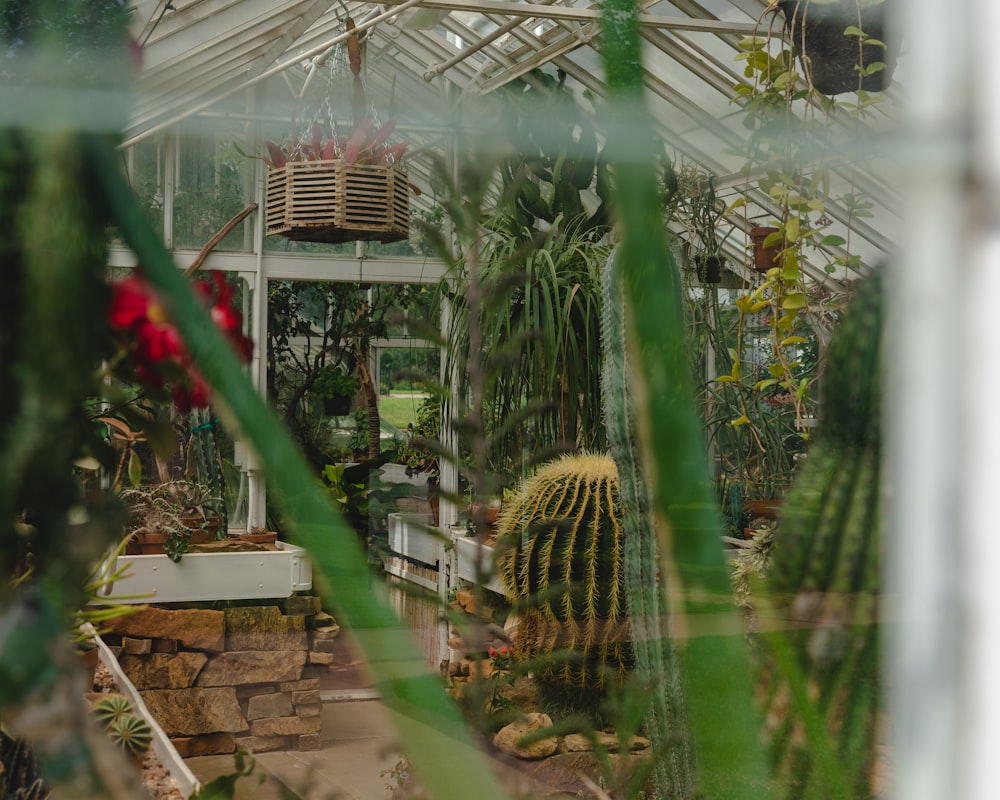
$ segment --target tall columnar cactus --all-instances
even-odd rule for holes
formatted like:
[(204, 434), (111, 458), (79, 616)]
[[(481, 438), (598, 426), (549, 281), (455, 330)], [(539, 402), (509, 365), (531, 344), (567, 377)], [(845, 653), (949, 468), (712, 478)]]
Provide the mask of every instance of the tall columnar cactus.
[(618, 470), (622, 503), (622, 526), (628, 532), (624, 540), (624, 573), (629, 616), (634, 642), (635, 671), (643, 687), (663, 687), (651, 693), (651, 705), (645, 722), (655, 758), (654, 775), (660, 795), (678, 798), (694, 797), (693, 759), (687, 729), (679, 668), (667, 626), (667, 603), (663, 583), (658, 580), (658, 557), (650, 499), (641, 475), (637, 427), (635, 385), (632, 379), (628, 355), (625, 305), (618, 254), (615, 250), (602, 273), (603, 309), (602, 329), (602, 395), (608, 444)]
[(783, 788), (782, 798), (873, 797), (882, 712), (879, 685), (879, 659), (880, 451), (880, 359), (883, 311), (882, 276), (876, 272), (859, 288), (829, 347), (824, 389), (823, 420), (818, 436), (785, 501), (786, 511), (774, 541), (768, 580), (774, 604), (792, 619), (792, 625), (765, 638), (767, 697), (771, 755)]
[(606, 456), (594, 454), (565, 455), (540, 469), (505, 507), (498, 521), (498, 538), (503, 549), (497, 566), (508, 600), (523, 609), (515, 645), (519, 656), (548, 662), (535, 671), (543, 680), (586, 689), (604, 687), (611, 672), (617, 681), (623, 678), (631, 660), (625, 612), (622, 559), (623, 539), (617, 470), (613, 461)]

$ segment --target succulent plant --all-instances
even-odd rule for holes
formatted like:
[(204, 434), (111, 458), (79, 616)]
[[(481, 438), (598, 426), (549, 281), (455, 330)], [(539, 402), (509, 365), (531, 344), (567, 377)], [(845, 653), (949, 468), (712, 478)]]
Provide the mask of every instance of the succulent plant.
[(149, 750), (152, 742), (152, 730), (148, 722), (135, 714), (127, 714), (112, 722), (108, 727), (108, 731), (113, 741), (127, 753), (135, 757), (139, 757)]
[(133, 706), (126, 696), (119, 694), (108, 694), (96, 700), (91, 706), (91, 712), (104, 728), (108, 728), (113, 723), (127, 715), (134, 714)]
[(609, 673), (622, 680), (632, 658), (625, 610), (618, 474), (614, 461), (605, 455), (583, 454), (562, 457), (542, 467), (505, 507), (498, 521), (498, 540), (501, 550), (497, 566), (508, 600), (523, 609), (516, 639), (517, 656), (545, 661), (535, 672), (544, 681), (561, 683), (583, 689), (604, 687)]
[(142, 756), (149, 748), (152, 740), (152, 731), (148, 722), (136, 714), (134, 707), (127, 697), (121, 694), (110, 694), (95, 701), (91, 707), (91, 711), (117, 745), (134, 757)]

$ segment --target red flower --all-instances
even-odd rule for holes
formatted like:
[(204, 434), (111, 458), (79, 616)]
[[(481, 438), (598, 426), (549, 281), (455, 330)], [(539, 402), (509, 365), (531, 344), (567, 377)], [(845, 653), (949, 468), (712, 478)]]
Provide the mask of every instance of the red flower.
[[(182, 412), (209, 405), (209, 389), (203, 378), (194, 367), (191, 356), (151, 286), (140, 276), (132, 276), (114, 285), (108, 318), (112, 331), (123, 347), (140, 382), (148, 388), (169, 390), (175, 403)], [(242, 333), (242, 313), (231, 306), (235, 293), (222, 272), (212, 271), (210, 280), (198, 280), (192, 286), (207, 307), (215, 325), (224, 332), (242, 362), (248, 362), (252, 356), (253, 341)]]

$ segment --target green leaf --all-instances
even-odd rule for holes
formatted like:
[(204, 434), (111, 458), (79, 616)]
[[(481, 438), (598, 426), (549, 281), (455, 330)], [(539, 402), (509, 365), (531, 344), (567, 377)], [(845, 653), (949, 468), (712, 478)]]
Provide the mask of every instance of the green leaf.
[(138, 487), (142, 481), (142, 465), (141, 460), (134, 450), (130, 450), (128, 464), (128, 476), (129, 482), (132, 487)]
[(800, 292), (793, 292), (786, 295), (783, 299), (781, 305), (782, 309), (788, 311), (800, 309), (806, 307), (807, 303), (807, 299), (805, 294)]
[(788, 242), (796, 242), (799, 238), (800, 226), (798, 217), (791, 217), (787, 222), (785, 226), (785, 237)]
[(844, 237), (837, 235), (828, 235), (823, 237), (819, 244), (822, 246), (831, 247), (837, 247), (846, 244), (846, 240)]
[(777, 385), (778, 381), (772, 378), (764, 379), (754, 384), (753, 389), (757, 392), (775, 385)]
[(799, 344), (806, 343), (808, 340), (804, 337), (798, 335), (795, 335), (784, 338), (779, 344), (780, 347), (785, 347), (794, 344)]

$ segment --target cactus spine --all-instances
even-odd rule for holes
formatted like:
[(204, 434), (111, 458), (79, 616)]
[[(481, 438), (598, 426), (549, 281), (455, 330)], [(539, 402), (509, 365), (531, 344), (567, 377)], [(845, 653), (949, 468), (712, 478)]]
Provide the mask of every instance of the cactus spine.
[[(527, 481), (513, 501), (507, 504), (497, 523), (502, 549), (497, 566), (508, 600), (523, 608), (515, 646), (520, 657), (547, 661), (537, 672), (542, 680), (587, 689), (604, 686), (610, 671), (620, 682), (629, 666), (631, 657), (626, 624), (622, 566), (622, 529), (619, 520), (618, 474), (613, 460), (598, 454), (567, 455), (546, 465)], [(571, 649), (577, 657), (560, 655)]]
[(638, 441), (635, 387), (630, 371), (625, 303), (618, 250), (614, 250), (602, 274), (603, 303), (602, 338), (602, 393), (607, 440), (619, 474), (623, 526), (628, 533), (624, 541), (624, 574), (630, 624), (632, 628), (635, 670), (642, 686), (651, 689), (651, 705), (645, 719), (654, 757), (654, 776), (659, 796), (686, 798), (694, 796), (694, 765), (688, 734), (679, 666), (666, 624), (668, 607), (664, 587), (657, 575), (658, 557), (650, 498), (642, 479)]

